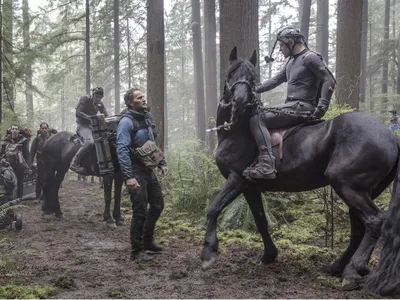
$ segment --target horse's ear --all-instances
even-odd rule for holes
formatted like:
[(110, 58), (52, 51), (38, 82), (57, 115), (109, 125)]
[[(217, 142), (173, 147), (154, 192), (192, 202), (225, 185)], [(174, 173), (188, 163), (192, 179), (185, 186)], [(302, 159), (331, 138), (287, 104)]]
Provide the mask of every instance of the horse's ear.
[(255, 49), (250, 59), (250, 62), (254, 65), (252, 66), (256, 66), (257, 62), (257, 53)]
[(232, 50), (230, 54), (229, 61), (232, 62), (236, 60), (237, 60), (237, 47), (235, 46)]

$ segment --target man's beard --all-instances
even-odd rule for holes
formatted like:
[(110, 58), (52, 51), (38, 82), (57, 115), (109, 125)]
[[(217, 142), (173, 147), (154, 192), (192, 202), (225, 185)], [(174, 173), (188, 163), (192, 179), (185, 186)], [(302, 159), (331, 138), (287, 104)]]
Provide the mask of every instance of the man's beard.
[(47, 138), (49, 134), (48, 131), (42, 131), (41, 134), (42, 137), (46, 139)]

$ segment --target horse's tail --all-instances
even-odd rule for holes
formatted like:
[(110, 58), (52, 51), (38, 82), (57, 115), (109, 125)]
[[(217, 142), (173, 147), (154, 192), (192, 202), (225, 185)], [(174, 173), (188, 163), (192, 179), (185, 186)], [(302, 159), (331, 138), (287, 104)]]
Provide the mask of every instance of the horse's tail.
[[(382, 229), (383, 237), (383, 247), (381, 252), (379, 264), (368, 279), (366, 283), (366, 289), (376, 294), (384, 296), (393, 295), (400, 292), (400, 156), (399, 157), (397, 163), (397, 172), (394, 180), (391, 200), (387, 217)], [(398, 138), (398, 154), (400, 155), (400, 141)]]

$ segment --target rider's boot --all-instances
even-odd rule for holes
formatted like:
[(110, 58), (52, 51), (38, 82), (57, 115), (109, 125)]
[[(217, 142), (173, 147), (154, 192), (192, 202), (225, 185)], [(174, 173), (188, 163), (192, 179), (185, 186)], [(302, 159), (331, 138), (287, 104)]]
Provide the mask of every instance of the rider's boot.
[(256, 116), (251, 119), (250, 125), (252, 132), (256, 142), (259, 149), (259, 156), (255, 165), (247, 168), (243, 173), (246, 178), (259, 179), (276, 179), (275, 161), (275, 157), (272, 155), (271, 138), (269, 131), (260, 118), (260, 116)]
[(70, 169), (76, 173), (84, 175), (85, 173), (85, 168), (80, 165), (81, 158), (83, 153), (85, 153), (85, 148), (84, 146), (80, 148), (74, 157), (70, 165)]

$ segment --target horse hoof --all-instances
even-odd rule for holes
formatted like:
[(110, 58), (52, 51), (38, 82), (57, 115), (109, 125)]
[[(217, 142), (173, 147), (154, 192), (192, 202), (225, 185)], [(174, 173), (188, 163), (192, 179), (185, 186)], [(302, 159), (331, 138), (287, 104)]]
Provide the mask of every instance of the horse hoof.
[(202, 265), (202, 269), (205, 270), (209, 269), (215, 262), (216, 261), (216, 257), (211, 257), (209, 260), (203, 261)]
[(342, 282), (341, 290), (342, 289), (344, 291), (350, 291), (355, 290), (360, 288), (360, 282), (358, 281), (354, 278), (344, 278)]
[(44, 220), (50, 220), (54, 217), (53, 216), (52, 214), (44, 213), (43, 212), (42, 217)]
[(124, 226), (125, 224), (124, 220), (117, 220), (116, 222), (116, 226)]
[(117, 226), (115, 222), (106, 222), (107, 227), (112, 228), (116, 228)]

